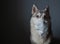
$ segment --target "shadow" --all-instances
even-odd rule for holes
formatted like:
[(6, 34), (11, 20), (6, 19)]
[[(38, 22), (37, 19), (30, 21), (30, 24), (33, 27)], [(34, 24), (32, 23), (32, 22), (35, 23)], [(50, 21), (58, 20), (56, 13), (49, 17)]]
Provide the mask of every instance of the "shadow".
[(60, 39), (54, 38), (53, 39), (50, 44), (60, 44)]

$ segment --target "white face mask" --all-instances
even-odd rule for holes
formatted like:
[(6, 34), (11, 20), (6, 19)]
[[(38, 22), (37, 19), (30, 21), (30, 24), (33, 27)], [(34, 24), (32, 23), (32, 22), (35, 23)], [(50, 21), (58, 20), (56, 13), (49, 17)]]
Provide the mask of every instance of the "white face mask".
[(48, 25), (43, 23), (45, 22), (43, 18), (38, 18), (40, 19), (34, 18), (34, 21), (33, 21), (35, 25), (35, 28), (39, 34), (41, 36), (45, 37), (47, 33), (48, 27)]

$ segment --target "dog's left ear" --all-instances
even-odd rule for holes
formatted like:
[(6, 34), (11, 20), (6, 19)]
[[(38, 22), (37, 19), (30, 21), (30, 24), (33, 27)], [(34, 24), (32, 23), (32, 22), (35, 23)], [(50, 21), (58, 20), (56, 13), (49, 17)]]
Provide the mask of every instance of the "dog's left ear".
[(47, 4), (44, 10), (45, 12), (49, 12), (49, 6)]
[(35, 5), (34, 3), (32, 9), (32, 14), (36, 13), (38, 10), (36, 6)]

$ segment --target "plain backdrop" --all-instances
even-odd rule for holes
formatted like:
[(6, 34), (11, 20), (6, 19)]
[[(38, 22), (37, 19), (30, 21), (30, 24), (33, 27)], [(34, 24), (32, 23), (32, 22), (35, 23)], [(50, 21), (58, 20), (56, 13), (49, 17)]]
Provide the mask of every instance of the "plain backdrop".
[[(1, 30), (2, 34), (1, 36), (3, 37), (0, 39), (5, 40), (12, 40), (13, 43), (15, 43), (14, 39), (15, 41), (16, 39), (16, 44), (29, 44), (30, 42), (30, 38), (29, 40), (30, 36), (30, 19), (32, 15), (31, 12), (33, 3), (34, 4), (38, 7), (38, 8), (42, 10), (43, 9), (44, 9), (46, 5), (49, 5), (49, 9), (50, 13), (52, 26), (52, 30), (54, 38), (58, 38), (59, 40), (60, 36), (60, 0), (6, 0), (8, 1), (4, 0), (2, 4), (3, 4), (2, 13), (3, 14), (1, 18), (2, 20), (1, 19), (2, 24), (1, 22), (2, 26), (1, 24), (2, 27), (1, 28), (2, 32)], [(7, 43), (8, 44), (11, 42)], [(21, 41), (22, 41), (22, 42), (21, 43)]]

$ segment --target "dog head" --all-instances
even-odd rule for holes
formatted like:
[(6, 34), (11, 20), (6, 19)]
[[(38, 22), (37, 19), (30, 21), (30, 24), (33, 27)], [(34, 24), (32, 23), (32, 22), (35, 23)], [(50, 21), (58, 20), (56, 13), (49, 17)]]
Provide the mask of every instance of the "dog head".
[(46, 22), (49, 18), (50, 20), (49, 11), (49, 7), (47, 5), (46, 8), (43, 10), (39, 10), (33, 3), (32, 12), (32, 17), (36, 18), (37, 20), (43, 18)]

